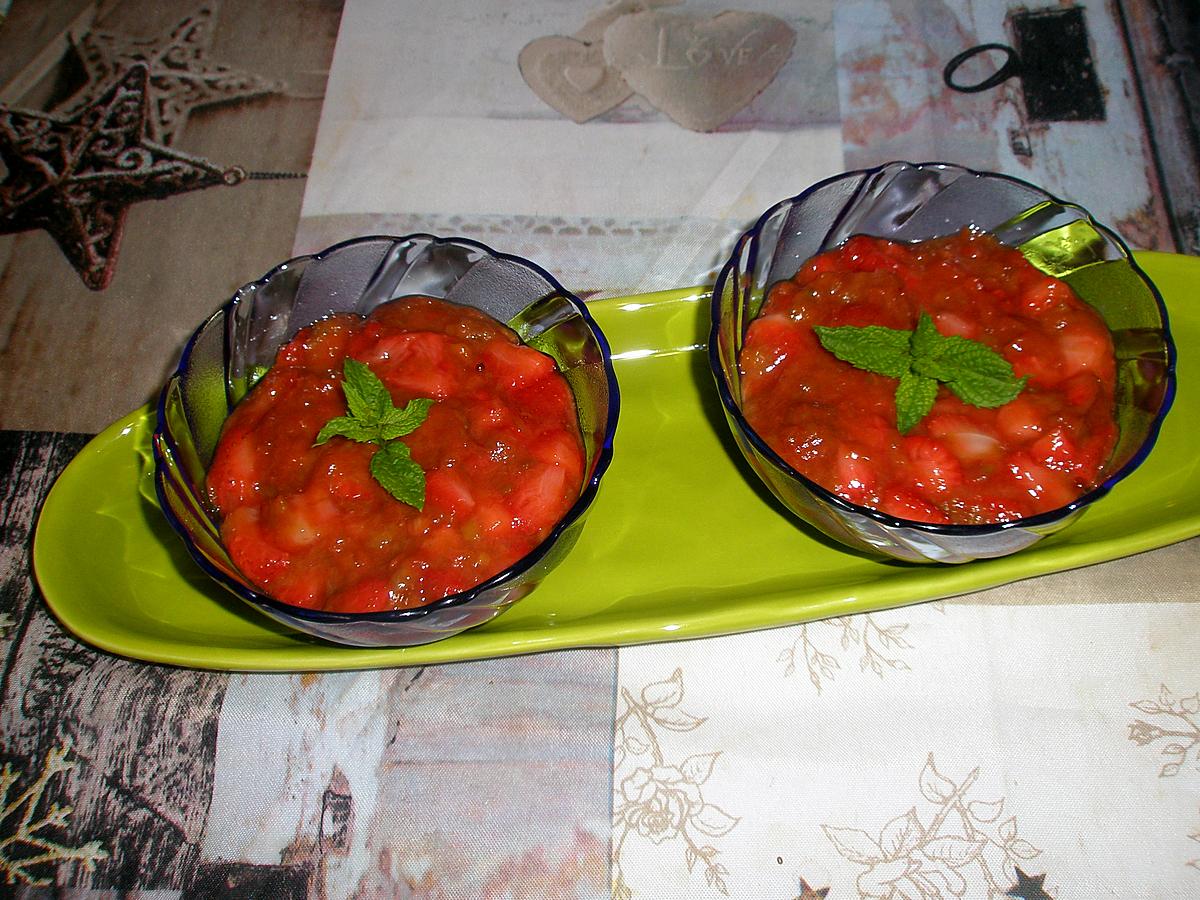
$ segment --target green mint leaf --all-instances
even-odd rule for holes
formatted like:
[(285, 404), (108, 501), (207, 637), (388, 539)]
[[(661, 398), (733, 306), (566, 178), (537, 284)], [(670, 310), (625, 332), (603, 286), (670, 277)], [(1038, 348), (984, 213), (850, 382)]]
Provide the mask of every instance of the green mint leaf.
[(910, 350), (914, 357), (935, 358), (939, 347), (946, 337), (939, 332), (932, 318), (926, 313), (922, 312), (919, 317), (917, 327), (911, 334)]
[(375, 480), (391, 494), (395, 499), (419, 510), (423, 509), (425, 498), (425, 474), (419, 464), (412, 460), (409, 448), (402, 441), (392, 441), (382, 445), (372, 457), (370, 463), (370, 471)]
[(995, 408), (1004, 405), (1017, 397), (1026, 384), (1028, 377), (1014, 378), (1011, 371), (1006, 378), (997, 378), (976, 372), (961, 372), (952, 380), (947, 381), (947, 387), (966, 403), (982, 408)]
[(989, 354), (993, 351), (976, 342), (957, 336), (946, 336), (937, 331), (932, 318), (922, 313), (912, 339), (912, 370), (944, 382), (953, 379), (963, 368), (963, 362), (971, 353), (971, 348), (978, 348)]
[(343, 364), (344, 379), (342, 386), (350, 415), (373, 425), (382, 420), (393, 407), (393, 402), (390, 394), (386, 387), (367, 365), (357, 360), (347, 357)]
[(382, 440), (387, 441), (409, 434), (426, 421), (429, 411), (436, 401), (426, 398), (417, 398), (409, 401), (403, 409), (393, 407), (384, 415), (380, 424), (380, 436)]
[(901, 434), (906, 434), (916, 426), (932, 408), (937, 396), (938, 384), (936, 379), (909, 371), (901, 376), (895, 392), (895, 400), (897, 416), (897, 427)]
[(910, 340), (913, 333), (880, 326), (839, 326), (835, 327), (814, 326), (814, 330), (823, 347), (840, 359), (858, 368), (895, 378), (901, 377), (910, 367)]
[(410, 400), (402, 409), (396, 407), (386, 386), (364, 363), (347, 357), (343, 364), (343, 390), (349, 415), (335, 417), (322, 426), (313, 446), (320, 445), (337, 436), (360, 442), (380, 445), (369, 464), (371, 474), (394, 498), (419, 510), (423, 509), (425, 496), (425, 474), (419, 465), (411, 459), (410, 447), (396, 439), (412, 432), (425, 421), (434, 400), (423, 398)]
[(330, 420), (323, 426), (314, 442), (314, 446), (325, 444), (331, 437), (340, 436), (356, 441), (365, 442), (374, 440), (375, 430), (358, 419), (347, 416), (339, 416)]
[(939, 381), (965, 402), (978, 407), (996, 408), (1012, 400), (1023, 390), (1028, 378), (1017, 378), (1010, 363), (998, 352), (975, 340), (940, 334), (931, 316), (923, 312), (914, 331), (904, 331), (878, 326), (814, 326), (814, 331), (823, 347), (840, 359), (858, 368), (899, 379), (895, 394), (898, 431), (908, 433), (930, 411), (936, 399)]
[(1001, 354), (979, 342), (958, 336), (944, 336), (937, 331), (932, 319), (923, 313), (912, 339), (912, 370), (945, 383), (963, 401), (979, 407), (994, 408), (1003, 405), (1016, 397), (1023, 388), (1027, 379), (1017, 379), (1011, 365)]

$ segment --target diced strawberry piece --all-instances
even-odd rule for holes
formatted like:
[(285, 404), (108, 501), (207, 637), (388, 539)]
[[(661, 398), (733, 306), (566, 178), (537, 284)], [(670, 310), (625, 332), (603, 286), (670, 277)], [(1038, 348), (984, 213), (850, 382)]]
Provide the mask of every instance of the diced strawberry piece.
[(500, 398), (487, 395), (463, 401), (464, 416), (471, 439), (481, 445), (486, 444), (493, 439), (497, 431), (510, 427), (515, 413)]
[(881, 496), (879, 507), (882, 511), (898, 517), (915, 521), (940, 524), (948, 523), (949, 519), (941, 510), (912, 493), (907, 491), (894, 489), (885, 491)]
[(383, 490), (370, 474), (369, 461), (373, 451), (372, 445), (347, 441), (338, 445), (331, 443), (317, 474), (341, 510), (349, 510), (369, 499), (382, 500), (384, 494)]
[(257, 503), (256, 497), (260, 487), (258, 465), (261, 458), (256, 447), (248, 435), (229, 435), (219, 444), (207, 477), (207, 482), (210, 498), (217, 508), (223, 512), (242, 506)]
[(277, 498), (264, 506), (262, 522), (265, 532), (274, 544), (291, 551), (301, 551), (321, 540), (324, 535), (336, 530), (341, 511), (326, 490), (321, 485), (301, 493)]
[(583, 449), (578, 436), (559, 429), (551, 429), (540, 435), (530, 448), (534, 457), (545, 464), (563, 467), (570, 482), (578, 481), (584, 465)]
[(311, 608), (321, 608), (327, 592), (326, 579), (322, 570), (313, 567), (303, 568), (293, 566), (290, 570), (271, 584), (272, 594), (278, 599), (291, 604)]
[(962, 466), (946, 444), (936, 439), (917, 435), (904, 438), (902, 444), (906, 456), (909, 461), (907, 472), (912, 484), (916, 487), (919, 493), (929, 496), (936, 496), (961, 483), (963, 479)]
[(513, 514), (506, 507), (495, 501), (489, 500), (479, 502), (469, 521), (469, 527), (473, 529), (479, 542), (484, 543), (499, 540), (501, 535), (511, 530), (517, 524)]
[(925, 422), (926, 430), (930, 436), (943, 440), (959, 461), (974, 463), (998, 459), (1003, 453), (1003, 446), (996, 432), (987, 426), (968, 416), (944, 413), (931, 416)]
[(512, 513), (515, 527), (524, 531), (537, 531), (551, 525), (565, 512), (567, 505), (564, 493), (567, 487), (566, 472), (560, 467), (554, 466), (528, 472), (517, 487), (507, 498), (507, 504)]
[(836, 457), (833, 464), (833, 482), (829, 487), (835, 493), (851, 502), (863, 505), (872, 505), (876, 499), (877, 475), (875, 465), (870, 457), (844, 446)]
[(784, 361), (813, 348), (816, 340), (811, 337), (811, 331), (787, 315), (767, 315), (754, 320), (749, 327), (746, 345), (749, 349), (741, 355), (740, 362), (745, 373), (752, 372), (758, 374), (768, 374)]
[(1059, 425), (1042, 436), (1031, 446), (1030, 453), (1035, 460), (1050, 469), (1061, 472), (1073, 472), (1079, 470), (1078, 455), (1078, 447), (1065, 428)]
[(1062, 302), (1064, 293), (1069, 293), (1069, 288), (1064, 292), (1066, 285), (1058, 279), (1046, 277), (1032, 279), (1030, 284), (1026, 285), (1020, 294), (1020, 304), (1027, 311), (1035, 314), (1044, 312), (1057, 306)]
[[(870, 458), (880, 458), (891, 449), (899, 437), (894, 424), (894, 419), (877, 412), (872, 412), (869, 408), (856, 410), (853, 421), (844, 421), (844, 417), (835, 409), (831, 411), (835, 419), (832, 428), (840, 428), (845, 440), (852, 443), (859, 455)], [(890, 413), (893, 391), (890, 384), (885, 392)], [(875, 404), (873, 408), (879, 409), (881, 404)]]
[(958, 336), (970, 339), (977, 339), (980, 332), (980, 327), (978, 323), (963, 316), (943, 309), (932, 316), (939, 333), (949, 336)]
[(1014, 373), (1018, 378), (1028, 376), (1032, 385), (1055, 386), (1062, 378), (1058, 353), (1058, 343), (1042, 332), (1027, 331), (1004, 348), (998, 348), (1013, 367)]
[(466, 541), (461, 531), (449, 525), (430, 528), (425, 534), (423, 542), (423, 551), (432, 564), (444, 565), (466, 554)]
[(353, 316), (339, 315), (322, 320), (302, 330), (287, 344), (281, 349), (276, 358), (276, 368), (297, 367), (319, 372), (340, 371), (346, 344), (355, 331), (356, 321)]
[(1014, 442), (1026, 442), (1035, 439), (1047, 429), (1046, 412), (1040, 403), (1031, 394), (1022, 394), (998, 409), (997, 424), (1003, 437)]
[[(567, 424), (564, 420), (564, 412), (570, 415), (574, 412), (574, 401), (569, 388), (562, 379), (543, 377), (513, 391), (511, 400), (512, 408), (527, 421), (535, 423), (542, 427), (556, 423)], [(575, 422), (573, 414), (569, 421)]]
[(422, 397), (439, 399), (449, 396), (462, 379), (448, 358), (452, 355), (451, 343), (445, 335), (427, 331), (417, 331), (393, 335), (380, 339), (370, 357), (363, 359), (390, 389), (399, 406), (408, 399)]
[(1021, 491), (1041, 502), (1043, 508), (1052, 509), (1065, 505), (1073, 500), (1078, 495), (1078, 491), (1070, 477), (1063, 473), (1052, 470), (1039, 463), (1026, 452), (1013, 453), (1008, 462), (1008, 470), (1013, 480)]
[(1028, 516), (1033, 510), (1032, 499), (1026, 494), (1021, 496), (1012, 485), (1006, 490), (1000, 491), (994, 484), (989, 487), (989, 494), (970, 497), (964, 500), (960, 509), (961, 520), (967, 523), (982, 524), (1015, 521)]
[(221, 531), (222, 541), (235, 565), (255, 584), (261, 585), (291, 566), (291, 555), (269, 541), (262, 528), (258, 511), (251, 507), (239, 507), (231, 512), (222, 522)]
[(1078, 445), (1075, 456), (1079, 471), (1083, 473), (1096, 472), (1106, 461), (1111, 452), (1117, 436), (1117, 428), (1111, 423), (1106, 423), (1106, 427), (1098, 428), (1088, 434)]
[(761, 317), (768, 317), (772, 314), (779, 312), (785, 313), (791, 309), (793, 300), (801, 293), (797, 281), (806, 274), (805, 270), (814, 271), (807, 263), (795, 280), (780, 282), (771, 288), (766, 302), (761, 312)]
[(888, 270), (895, 268), (898, 260), (896, 256), (890, 253), (887, 245), (864, 236), (856, 236), (849, 239), (842, 247), (842, 255), (856, 271), (869, 272), (881, 269)]
[(382, 578), (370, 578), (351, 585), (333, 594), (326, 602), (324, 608), (330, 611), (341, 612), (372, 612), (389, 610), (395, 608), (391, 584)]
[(426, 508), (430, 510), (446, 510), (456, 515), (464, 515), (474, 509), (476, 504), (473, 493), (463, 478), (454, 469), (442, 468), (426, 473)]
[(1081, 372), (1065, 382), (1062, 388), (1065, 398), (1070, 405), (1078, 409), (1088, 409), (1098, 398), (1102, 389), (1101, 383), (1097, 376), (1089, 372)]
[(379, 324), (389, 331), (435, 332), (466, 340), (486, 339), (498, 334), (512, 335), (510, 330), (481, 311), (470, 307), (452, 304), (428, 297), (412, 296), (394, 300), (379, 307), (371, 314), (370, 320)]
[(445, 335), (430, 331), (409, 331), (382, 337), (375, 344), (369, 358), (364, 360), (369, 366), (374, 362), (403, 366), (424, 367), (437, 366), (441, 364), (447, 352), (447, 339)]
[(554, 361), (548, 356), (530, 348), (499, 338), (488, 342), (483, 351), (483, 361), (490, 380), (509, 388), (519, 388), (531, 384), (556, 371)]
[(847, 302), (838, 310), (837, 324), (856, 327), (866, 327), (878, 325), (899, 329), (907, 329), (911, 327), (910, 317), (903, 307), (881, 311), (878, 304), (868, 299), (857, 302)]
[(475, 574), (473, 569), (453, 566), (431, 566), (421, 576), (421, 592), (427, 598), (426, 602), (463, 591), (483, 580)]
[(1066, 378), (1081, 372), (1091, 372), (1102, 378), (1111, 378), (1115, 367), (1111, 341), (1107, 333), (1089, 327), (1077, 326), (1069, 326), (1060, 333), (1058, 340), (1058, 349), (1061, 360), (1061, 371)]

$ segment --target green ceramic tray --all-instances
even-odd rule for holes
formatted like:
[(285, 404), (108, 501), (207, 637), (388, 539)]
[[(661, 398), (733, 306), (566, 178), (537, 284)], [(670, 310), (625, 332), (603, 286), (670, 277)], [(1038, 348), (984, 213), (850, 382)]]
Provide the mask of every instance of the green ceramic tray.
[(838, 548), (796, 522), (761, 488), (732, 443), (713, 388), (706, 360), (707, 292), (696, 289), (598, 301), (590, 306), (612, 343), (623, 402), (613, 464), (575, 550), (535, 591), (493, 622), (438, 643), (405, 649), (355, 649), (327, 644), (287, 631), (216, 587), (196, 567), (162, 517), (154, 499), (150, 445), (153, 411), (137, 410), (96, 437), (65, 470), (45, 502), (34, 541), (34, 566), (47, 603), (65, 626), (86, 642), (121, 655), (184, 666), (240, 670), (319, 670), (418, 665), (576, 647), (622, 645), (741, 632), (944, 597), (1159, 547), (1200, 533), (1200, 466), (1189, 424), (1200, 416), (1200, 375), (1193, 376), (1187, 348), (1200, 346), (1200, 308), (1188, 302), (1200, 279), (1200, 259), (1147, 252), (1138, 259), (1166, 298), (1181, 357), (1181, 388), (1157, 445), (1146, 463), (1071, 528), (1014, 556), (953, 567), (915, 566), (875, 561)]

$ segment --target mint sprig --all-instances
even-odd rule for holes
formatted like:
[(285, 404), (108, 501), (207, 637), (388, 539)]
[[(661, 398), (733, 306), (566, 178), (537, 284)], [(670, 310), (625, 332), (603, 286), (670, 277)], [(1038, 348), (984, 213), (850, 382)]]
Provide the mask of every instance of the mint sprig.
[(412, 460), (410, 448), (397, 439), (412, 432), (425, 421), (435, 400), (424, 398), (412, 399), (402, 408), (395, 407), (388, 389), (366, 364), (348, 357), (343, 362), (343, 390), (349, 415), (333, 417), (320, 429), (313, 446), (324, 444), (333, 437), (343, 437), (354, 441), (375, 443), (380, 447), (371, 458), (370, 471), (375, 480), (396, 499), (419, 510), (423, 508), (425, 497), (425, 474), (419, 464)]
[(898, 430), (905, 435), (925, 417), (935, 402), (940, 382), (966, 403), (979, 407), (996, 408), (1014, 399), (1025, 386), (1029, 376), (1017, 378), (1010, 363), (1001, 355), (980, 342), (958, 336), (942, 335), (928, 313), (922, 313), (915, 330), (907, 331), (878, 326), (814, 326), (814, 330), (823, 347), (840, 359), (858, 368), (899, 379), (895, 394)]

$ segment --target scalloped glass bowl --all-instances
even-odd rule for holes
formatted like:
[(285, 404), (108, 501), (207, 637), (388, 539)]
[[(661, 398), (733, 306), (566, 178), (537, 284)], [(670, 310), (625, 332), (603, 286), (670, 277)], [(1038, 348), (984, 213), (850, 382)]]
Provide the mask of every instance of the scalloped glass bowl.
[[(466, 239), (412, 235), (404, 237), (367, 237), (347, 241), (316, 254), (289, 260), (240, 290), (195, 331), (160, 396), (154, 441), (156, 489), (165, 516), (183, 539), (192, 557), (217, 583), (268, 616), (306, 634), (341, 644), (384, 647), (416, 645), (440, 640), (491, 619), (532, 590), (574, 545), (613, 453), (612, 444), (619, 411), (619, 396), (608, 343), (583, 303), (537, 265)], [(416, 609), (357, 614), (324, 612), (283, 603), (256, 590), (237, 569), (221, 544), (217, 518), (205, 499), (204, 478), (225, 419), (272, 363), (279, 347), (304, 326), (339, 311), (366, 314), (389, 299), (414, 294), (437, 297), (481, 310), (512, 327), (525, 343), (553, 357), (574, 393), (587, 460), (587, 477), (577, 501), (538, 547), (505, 571), (472, 588)]]
[[(906, 561), (956, 563), (1013, 554), (1066, 527), (1138, 467), (1150, 452), (1175, 392), (1175, 352), (1162, 299), (1119, 237), (1083, 210), (1019, 179), (938, 163), (895, 163), (838, 175), (772, 207), (740, 238), (717, 279), (712, 300), (709, 360), (726, 416), (738, 446), (755, 472), (790, 511), (823, 533), (858, 551)], [(1102, 484), (1065, 507), (1033, 517), (1003, 524), (942, 526), (900, 519), (848, 502), (797, 472), (767, 445), (742, 416), (738, 357), (748, 325), (758, 312), (770, 285), (791, 277), (807, 259), (859, 233), (908, 243), (948, 235), (970, 225), (992, 233), (1003, 243), (1018, 247), (1042, 271), (1065, 280), (1102, 315), (1112, 332), (1118, 364), (1117, 419), (1121, 433)]]

